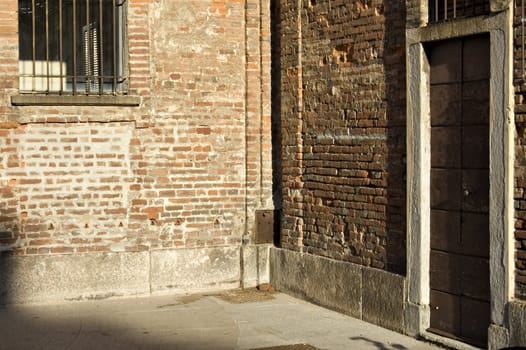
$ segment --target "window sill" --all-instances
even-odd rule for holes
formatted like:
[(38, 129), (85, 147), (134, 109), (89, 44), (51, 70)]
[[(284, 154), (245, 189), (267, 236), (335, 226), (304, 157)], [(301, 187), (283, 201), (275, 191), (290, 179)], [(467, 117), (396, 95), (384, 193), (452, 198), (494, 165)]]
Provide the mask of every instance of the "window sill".
[(141, 99), (137, 96), (63, 96), (41, 95), (16, 95), (11, 97), (11, 104), (14, 106), (122, 106), (135, 107), (140, 105)]

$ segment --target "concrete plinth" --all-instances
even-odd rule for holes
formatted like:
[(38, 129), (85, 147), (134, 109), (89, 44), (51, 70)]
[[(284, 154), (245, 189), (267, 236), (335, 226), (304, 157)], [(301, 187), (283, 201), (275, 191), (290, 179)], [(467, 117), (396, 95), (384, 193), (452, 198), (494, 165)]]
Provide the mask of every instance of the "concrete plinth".
[(237, 288), (241, 286), (252, 287), (269, 281), (269, 245), (249, 245), (244, 247), (238, 246), (226, 246), (199, 248), (169, 249), (140, 252), (126, 252), (15, 256), (0, 256), (0, 304), (33, 303), (74, 300), (103, 299), (113, 297), (170, 293), (180, 293)]
[(271, 284), (278, 289), (328, 308), (380, 325), (386, 328), (402, 332), (404, 331), (404, 301), (405, 289), (403, 277), (383, 271), (346, 262), (338, 261), (308, 254), (304, 254), (284, 249), (271, 248), (271, 266), (270, 273)]

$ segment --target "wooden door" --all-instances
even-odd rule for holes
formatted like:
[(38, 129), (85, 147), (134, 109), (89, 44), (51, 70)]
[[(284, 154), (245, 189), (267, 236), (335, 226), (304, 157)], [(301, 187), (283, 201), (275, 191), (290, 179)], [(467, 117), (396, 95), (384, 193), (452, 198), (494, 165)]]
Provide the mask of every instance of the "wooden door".
[(475, 345), (487, 346), (487, 330), (490, 322), (489, 251), (489, 81), (490, 66), (489, 36), (483, 35), (431, 43), (427, 48), (430, 66), (431, 142), (431, 232), (430, 283), (431, 331)]

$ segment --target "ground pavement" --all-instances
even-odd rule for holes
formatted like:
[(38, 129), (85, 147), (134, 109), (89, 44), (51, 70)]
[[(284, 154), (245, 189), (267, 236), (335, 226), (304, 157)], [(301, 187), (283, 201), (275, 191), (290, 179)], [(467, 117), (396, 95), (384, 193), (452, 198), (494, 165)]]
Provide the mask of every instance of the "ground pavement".
[(172, 295), (118, 299), (79, 301), (56, 304), (32, 305), (0, 308), (0, 349), (82, 350), (87, 349), (129, 350), (144, 349), (196, 350), (249, 349), (281, 350), (352, 349), (374, 350), (439, 349), (435, 346), (317, 306), (294, 298), (285, 294), (248, 290), (244, 291), (231, 291), (213, 294)]

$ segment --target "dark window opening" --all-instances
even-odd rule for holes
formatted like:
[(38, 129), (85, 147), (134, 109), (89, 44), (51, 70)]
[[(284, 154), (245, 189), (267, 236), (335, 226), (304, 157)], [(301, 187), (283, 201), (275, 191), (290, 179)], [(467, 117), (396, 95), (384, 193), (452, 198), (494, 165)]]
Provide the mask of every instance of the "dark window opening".
[(35, 93), (77, 95), (121, 94), (125, 92), (127, 80), (124, 63), (125, 0), (19, 0), (19, 50), (20, 88), (21, 93)]
[(428, 4), (429, 12), (429, 23), (434, 23), (447, 21), (461, 18), (465, 18), (483, 15), (488, 15), (490, 12), (489, 0), (429, 0)]

